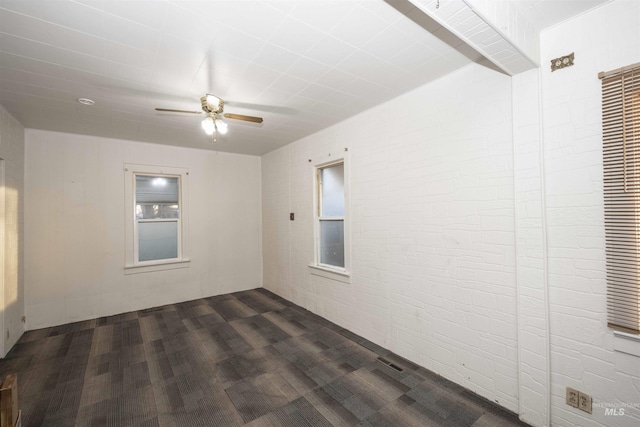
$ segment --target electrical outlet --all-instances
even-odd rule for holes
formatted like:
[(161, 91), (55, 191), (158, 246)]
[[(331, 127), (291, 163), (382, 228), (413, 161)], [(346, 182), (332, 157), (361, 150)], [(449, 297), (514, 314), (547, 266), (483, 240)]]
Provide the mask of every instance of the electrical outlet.
[(580, 393), (576, 390), (569, 387), (567, 387), (566, 390), (566, 404), (577, 408), (579, 403), (579, 395)]
[(590, 414), (592, 413), (592, 400), (591, 396), (588, 395), (581, 392), (579, 392), (578, 401), (578, 408), (581, 410), (586, 412)]

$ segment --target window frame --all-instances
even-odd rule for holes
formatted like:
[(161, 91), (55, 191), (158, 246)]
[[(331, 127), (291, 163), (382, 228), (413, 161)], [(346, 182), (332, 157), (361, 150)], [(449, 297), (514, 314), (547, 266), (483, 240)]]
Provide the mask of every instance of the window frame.
[[(351, 259), (350, 254), (350, 212), (349, 183), (350, 172), (347, 151), (334, 154), (332, 153), (328, 154), (331, 159), (314, 164), (312, 169), (313, 179), (313, 190), (314, 254), (314, 262), (308, 266), (313, 269), (312, 274), (334, 279), (348, 283), (348, 279), (350, 276)], [(337, 165), (343, 163), (344, 181), (344, 215), (339, 217), (337, 216), (329, 216), (323, 217), (321, 214), (322, 191), (321, 174), (322, 169)], [(344, 267), (340, 267), (322, 263), (320, 261), (321, 254), (320, 251), (321, 240), (320, 231), (320, 221), (342, 220), (344, 232)]]
[[(189, 267), (190, 261), (188, 254), (188, 207), (189, 191), (188, 180), (189, 172), (187, 168), (133, 164), (124, 164), (125, 202), (125, 236), (126, 244), (124, 274), (131, 274)], [(136, 176), (148, 176), (172, 178), (178, 178), (178, 204), (179, 214), (178, 218), (146, 219), (141, 222), (177, 222), (178, 226), (177, 235), (177, 257), (168, 259), (139, 261), (139, 252), (138, 226), (141, 221), (136, 217)]]

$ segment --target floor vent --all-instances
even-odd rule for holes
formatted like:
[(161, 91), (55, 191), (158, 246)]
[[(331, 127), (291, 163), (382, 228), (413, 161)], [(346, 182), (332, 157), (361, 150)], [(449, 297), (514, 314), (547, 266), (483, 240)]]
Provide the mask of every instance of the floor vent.
[(145, 310), (140, 310), (140, 313), (143, 315), (150, 314), (156, 312), (163, 311), (166, 309), (163, 307), (153, 307), (155, 308), (143, 309)]
[(402, 368), (388, 360), (382, 357), (378, 357), (377, 360), (395, 370), (399, 372), (403, 372), (403, 368)]

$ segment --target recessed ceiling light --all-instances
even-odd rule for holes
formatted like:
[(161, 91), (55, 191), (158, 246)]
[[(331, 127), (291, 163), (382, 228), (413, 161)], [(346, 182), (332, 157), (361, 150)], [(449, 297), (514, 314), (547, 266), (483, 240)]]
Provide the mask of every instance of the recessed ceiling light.
[(95, 104), (95, 101), (92, 100), (87, 98), (79, 98), (77, 101), (81, 104), (90, 106)]

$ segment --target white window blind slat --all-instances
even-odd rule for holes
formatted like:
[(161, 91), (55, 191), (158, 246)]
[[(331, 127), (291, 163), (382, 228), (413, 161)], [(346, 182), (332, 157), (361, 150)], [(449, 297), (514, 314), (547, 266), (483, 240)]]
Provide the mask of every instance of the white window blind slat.
[(608, 323), (613, 327), (640, 334), (640, 84), (640, 70), (636, 68), (629, 70), (624, 68), (615, 73), (602, 73), (602, 108), (604, 189), (607, 283), (607, 301)]

